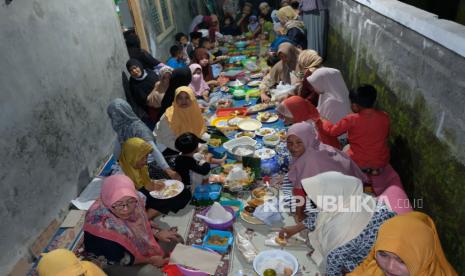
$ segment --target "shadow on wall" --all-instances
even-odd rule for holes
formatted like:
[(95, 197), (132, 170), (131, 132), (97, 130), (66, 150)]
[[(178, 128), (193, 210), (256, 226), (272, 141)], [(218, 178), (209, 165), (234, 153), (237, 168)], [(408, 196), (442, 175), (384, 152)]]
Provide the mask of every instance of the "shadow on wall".
[[(391, 150), (391, 163), (400, 175), (408, 195), (417, 210), (430, 214), (436, 222), (444, 249), (449, 260), (460, 275), (465, 275), (465, 236), (462, 231), (465, 227), (465, 209), (462, 204), (465, 193), (464, 183), (465, 177), (465, 166), (454, 157), (446, 144), (440, 141), (430, 129), (433, 122), (431, 114), (421, 96), (417, 96), (413, 105), (406, 103), (392, 91), (401, 91), (406, 92), (404, 87), (387, 87), (385, 80), (390, 76), (379, 76), (377, 72), (378, 64), (361, 49), (356, 67), (355, 50), (332, 28), (330, 28), (328, 46), (329, 54), (326, 65), (337, 68), (342, 72), (349, 87), (362, 83), (368, 83), (374, 85), (378, 91), (377, 107), (388, 112), (391, 120), (390, 146)], [(447, 137), (447, 129), (444, 132)]]

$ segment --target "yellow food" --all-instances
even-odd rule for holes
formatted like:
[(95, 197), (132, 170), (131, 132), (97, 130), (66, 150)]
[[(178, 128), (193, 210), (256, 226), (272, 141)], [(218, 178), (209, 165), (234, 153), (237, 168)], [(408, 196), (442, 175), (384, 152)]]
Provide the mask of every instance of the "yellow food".
[(284, 238), (280, 238), (278, 235), (275, 239), (276, 243), (277, 243), (282, 246), (288, 245), (287, 244), (287, 240)]
[(222, 237), (218, 235), (213, 235), (209, 237), (207, 241), (207, 244), (215, 245), (219, 246), (223, 246), (227, 244), (228, 240), (228, 238), (226, 237)]
[(263, 204), (264, 204), (264, 200), (262, 199), (253, 199), (251, 200), (250, 200), (247, 202), (248, 204), (249, 205), (256, 208), (257, 207)]
[(213, 138), (209, 140), (208, 144), (214, 147), (216, 147), (220, 146), (222, 142), (221, 139), (217, 139)]

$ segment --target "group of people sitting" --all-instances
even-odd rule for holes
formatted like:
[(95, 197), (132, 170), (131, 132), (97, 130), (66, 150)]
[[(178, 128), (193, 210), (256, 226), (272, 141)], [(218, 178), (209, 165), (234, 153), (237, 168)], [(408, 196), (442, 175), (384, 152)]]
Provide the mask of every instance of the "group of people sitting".
[[(457, 275), (443, 253), (434, 222), (424, 213), (413, 211), (410, 206), (398, 206), (398, 202), (408, 198), (399, 186), (393, 195), (390, 187), (375, 189), (374, 194), (363, 193), (365, 184), (390, 169), (388, 139), (390, 123), (388, 114), (375, 108), (377, 92), (372, 85), (363, 85), (349, 91), (340, 72), (336, 69), (323, 66), (323, 60), (318, 52), (297, 45), (293, 42), (279, 43), (277, 54), (279, 60), (266, 75), (261, 85), (261, 102), (271, 101), (269, 90), (280, 82), (297, 85), (296, 91), (277, 105), (277, 112), (288, 127), (285, 143), (292, 159), (280, 187), (297, 224), (283, 228), (280, 233), (281, 238), (289, 238), (307, 229), (313, 250), (312, 257), (324, 275)], [(161, 229), (152, 221), (157, 215), (178, 212), (190, 202), (194, 185), (209, 185), (204, 183), (212, 164), (222, 164), (226, 158), (216, 159), (201, 145), (209, 137), (200, 101), (208, 102), (210, 87), (217, 85), (211, 70), (211, 54), (205, 46), (195, 41), (203, 38), (196, 33), (191, 33), (191, 44), (183, 34), (175, 36), (180, 45), (171, 52), (176, 53), (176, 62), (169, 62), (174, 68), (162, 64), (141, 48), (136, 35), (126, 32), (125, 37), (131, 58), (126, 66), (130, 76), (128, 100), (115, 99), (108, 105), (107, 112), (116, 135), (114, 156), (118, 161), (120, 172), (104, 179), (100, 197), (91, 207), (86, 215), (84, 227), (84, 243), (87, 257), (98, 262), (108, 275), (163, 275), (162, 269), (175, 245), (183, 241), (176, 228)], [(76, 273), (86, 271), (88, 275), (105, 275), (96, 266), (72, 259), (67, 252), (45, 255), (38, 269), (40, 276), (57, 275), (48, 273), (57, 262), (48, 260), (53, 257), (67, 259), (59, 264), (70, 264)], [(224, 19), (226, 30), (239, 33), (256, 30), (251, 4), (245, 4), (236, 21), (230, 16)], [(170, 178), (182, 181), (186, 187), (180, 194), (170, 199), (159, 200), (149, 195), (151, 191), (163, 189), (163, 184), (152, 179)], [(361, 198), (367, 207), (357, 211), (341, 212), (329, 208), (319, 201), (319, 197), (342, 197), (344, 207), (352, 197)], [(288, 32), (298, 24), (283, 19), (295, 20), (295, 8), (288, 5), (275, 13)], [(217, 33), (218, 17), (211, 16), (194, 25), (200, 29), (207, 28), (209, 43)], [(265, 5), (260, 5), (260, 20), (267, 20), (274, 15)], [(189, 67), (176, 65), (183, 59), (189, 60)], [(174, 163), (168, 156), (175, 156)]]

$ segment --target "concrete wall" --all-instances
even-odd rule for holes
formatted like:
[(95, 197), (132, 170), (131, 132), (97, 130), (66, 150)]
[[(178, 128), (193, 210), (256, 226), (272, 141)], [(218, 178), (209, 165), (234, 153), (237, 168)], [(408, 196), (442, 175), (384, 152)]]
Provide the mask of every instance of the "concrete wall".
[(121, 71), (127, 59), (127, 54), (112, 0), (48, 1), (31, 0), (27, 1), (0, 1), (0, 91), (0, 153), (0, 217), (2, 221), (0, 228), (0, 275), (6, 275), (19, 256), (23, 255), (32, 241), (69, 203), (89, 181), (95, 170), (110, 150), (111, 140), (114, 134), (106, 114), (106, 107), (111, 99), (124, 95), (121, 84)]
[(355, 86), (361, 83), (371, 83), (379, 90), (378, 106), (391, 114), (391, 162), (399, 173), (411, 199), (415, 199), (418, 209), (431, 215), (436, 222), (446, 254), (461, 275), (465, 274), (465, 237), (463, 230), (465, 226), (465, 210), (462, 206), (462, 201), (465, 196), (465, 118), (465, 42), (465, 27), (454, 23), (438, 19), (433, 15), (394, 0), (372, 1), (334, 0), (328, 1), (330, 10), (329, 44), (327, 65), (338, 68), (342, 71), (349, 86)]

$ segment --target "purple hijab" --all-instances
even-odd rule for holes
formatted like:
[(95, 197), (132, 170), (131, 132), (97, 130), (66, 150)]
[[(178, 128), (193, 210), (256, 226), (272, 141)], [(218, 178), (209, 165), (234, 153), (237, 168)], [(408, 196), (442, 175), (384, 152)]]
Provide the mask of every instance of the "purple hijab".
[(291, 163), (288, 174), (289, 179), (294, 185), (294, 189), (303, 189), (301, 182), (303, 179), (311, 177), (324, 172), (332, 171), (336, 171), (347, 175), (356, 177), (365, 182), (366, 178), (362, 171), (359, 168), (345, 153), (330, 146), (321, 143), (318, 138), (314, 125), (307, 122), (293, 124), (289, 129), (287, 136), (294, 135), (301, 139), (305, 147), (305, 152), (298, 158)]

